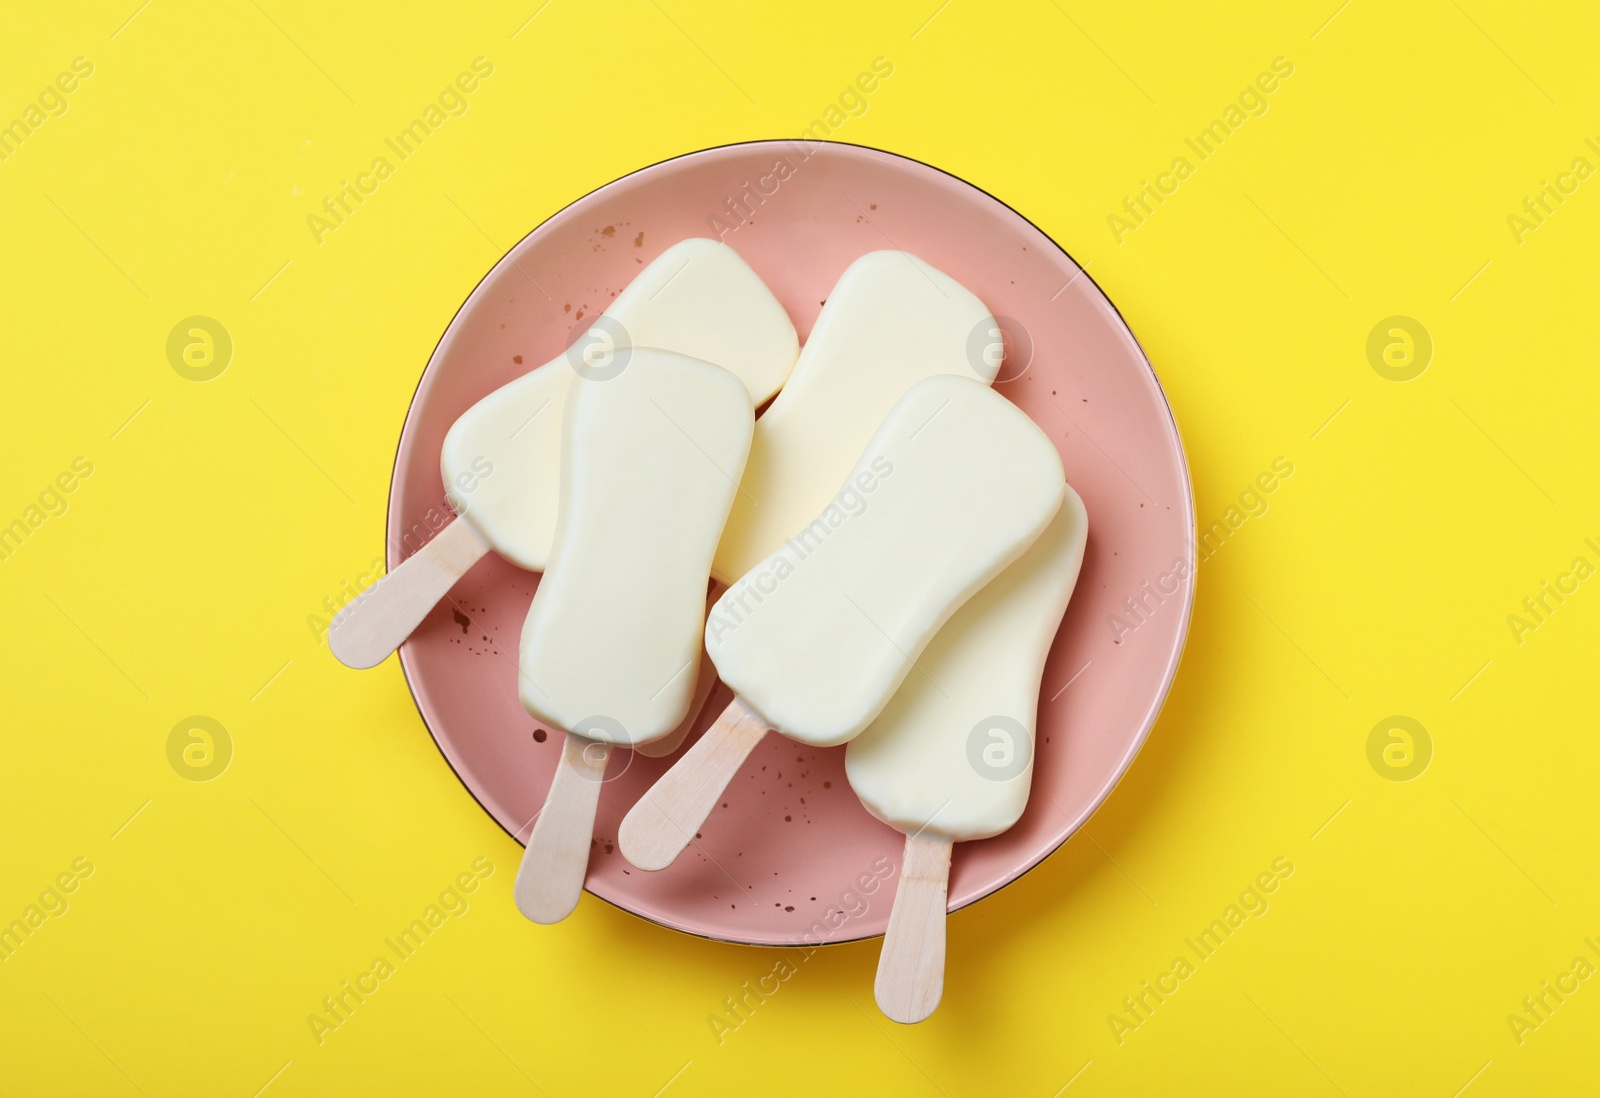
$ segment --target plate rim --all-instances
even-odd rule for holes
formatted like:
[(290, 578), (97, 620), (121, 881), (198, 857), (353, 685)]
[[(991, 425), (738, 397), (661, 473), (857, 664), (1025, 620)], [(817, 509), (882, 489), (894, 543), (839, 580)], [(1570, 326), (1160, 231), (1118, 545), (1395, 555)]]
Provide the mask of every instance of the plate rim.
[[(449, 335), (482, 286), (503, 266), (524, 242), (574, 206), (633, 177), (677, 161), (727, 149), (752, 149), (764, 146), (830, 146), (853, 149), (901, 161), (932, 171), (983, 195), (1038, 233), (1086, 278), (1112, 310), (1135, 349), (1154, 386), (1171, 429), (1184, 488), (1182, 502), (1186, 518), (1188, 571), (1175, 643), (1165, 662), (1160, 682), (1138, 732), (1104, 788), (1083, 811), (1063, 825), (1058, 838), (1030, 857), (1008, 878), (986, 892), (947, 908), (947, 916), (989, 898), (1025, 877), (1056, 852), (1091, 819), (1121, 783), (1150, 736), (1168, 700), (1187, 646), (1198, 582), (1195, 558), (1197, 523), (1193, 481), (1182, 433), (1169, 399), (1147, 351), (1115, 301), (1063, 245), (1030, 218), (993, 193), (955, 173), (906, 154), (854, 142), (800, 138), (762, 138), (707, 146), (646, 163), (575, 197), (539, 221), (506, 249), (465, 295), (440, 334), (416, 382), (396, 440), (384, 515), (385, 575), (404, 562), (393, 558), (389, 532), (399, 493), (399, 463), (423, 385), (429, 380), (429, 370)], [(721, 936), (642, 913), (589, 889), (586, 881), (583, 892), (641, 921), (708, 941), (761, 948), (827, 948), (883, 937), (882, 931), (825, 940), (759, 941)], [(418, 698), (412, 677), (410, 637), (397, 650), (403, 682), (430, 740), (458, 782), (489, 819), (522, 848), (527, 845), (487, 807), (449, 757)]]

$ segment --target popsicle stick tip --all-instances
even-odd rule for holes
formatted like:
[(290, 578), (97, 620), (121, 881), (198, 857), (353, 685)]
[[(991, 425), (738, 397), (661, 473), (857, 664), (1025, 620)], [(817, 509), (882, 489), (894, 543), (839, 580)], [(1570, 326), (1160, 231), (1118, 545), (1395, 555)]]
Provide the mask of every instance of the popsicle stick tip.
[(551, 925), (563, 921), (575, 910), (581, 895), (581, 887), (575, 892), (569, 891), (558, 896), (520, 869), (514, 889), (514, 898), (519, 912), (529, 921), (542, 925)]
[(657, 872), (670, 866), (688, 842), (674, 843), (670, 838), (680, 830), (675, 823), (648, 793), (625, 817), (619, 828), (618, 845), (626, 860), (636, 868), (649, 872)]
[(390, 646), (374, 640), (367, 632), (355, 627), (340, 629), (340, 623), (337, 617), (329, 631), (328, 640), (330, 651), (340, 663), (352, 669), (364, 670), (380, 665), (399, 645)]
[(358, 670), (377, 666), (395, 651), (453, 586), (491, 547), (469, 522), (458, 519), (448, 524), (426, 545), (343, 607), (330, 625), (328, 639), (330, 650), (341, 663)]

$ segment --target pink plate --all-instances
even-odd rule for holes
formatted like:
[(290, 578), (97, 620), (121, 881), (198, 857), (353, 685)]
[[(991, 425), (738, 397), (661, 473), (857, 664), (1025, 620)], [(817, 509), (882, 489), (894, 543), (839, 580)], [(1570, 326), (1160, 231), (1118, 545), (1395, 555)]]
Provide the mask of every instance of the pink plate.
[[(1069, 480), (1086, 502), (1091, 532), (1079, 586), (1045, 668), (1032, 801), (1018, 825), (997, 838), (957, 846), (950, 883), (951, 910), (987, 896), (1040, 862), (1081, 825), (1125, 772), (1153, 724), (1176, 671), (1193, 600), (1193, 503), (1179, 435), (1158, 381), (1140, 347), (1110, 302), (1062, 249), (1016, 211), (959, 179), (911, 159), (851, 145), (784, 141), (741, 144), (698, 152), (641, 169), (575, 201), (523, 238), (478, 285), (446, 330), (422, 377), (400, 439), (387, 519), (391, 569), (449, 516), (438, 469), (441, 441), (451, 422), (484, 394), (559, 354), (644, 264), (685, 236), (719, 236), (742, 254), (787, 308), (804, 338), (838, 275), (864, 252), (892, 247), (912, 251), (972, 289), (1003, 322), (1009, 355), (998, 386), (1057, 442)], [(587, 888), (611, 903), (668, 927), (718, 939), (771, 946), (854, 940), (884, 933), (890, 905), (860, 903), (861, 877), (897, 875), (903, 837), (866, 814), (844, 778), (844, 748), (817, 750), (769, 735), (707, 823), (701, 840), (665, 872), (650, 874), (631, 868), (614, 846), (619, 820), (671, 761), (615, 751), (600, 805)], [(517, 638), (538, 578), (491, 555), (473, 569), (402, 647), (401, 663), (424, 720), (449, 763), (478, 802), (519, 841), (544, 800), (563, 736), (542, 730), (517, 702)], [(706, 722), (729, 698), (719, 684)]]

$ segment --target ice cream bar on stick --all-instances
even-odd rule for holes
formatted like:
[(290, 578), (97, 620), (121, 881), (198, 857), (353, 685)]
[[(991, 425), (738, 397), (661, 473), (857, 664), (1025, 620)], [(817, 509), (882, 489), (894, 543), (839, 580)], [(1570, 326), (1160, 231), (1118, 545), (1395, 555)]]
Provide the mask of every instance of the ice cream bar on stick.
[(545, 805), (535, 821), (513, 891), (519, 908), (532, 921), (551, 924), (570, 915), (583, 889), (600, 786), (612, 748), (642, 745), (672, 733), (684, 719), (698, 680), (711, 560), (747, 458), (754, 422), (752, 398), (739, 378), (722, 368), (671, 353), (635, 347), (618, 370), (575, 381), (568, 396), (561, 439), (560, 510), (547, 565), (521, 635), (518, 694), (529, 713), (567, 734)]
[(464, 573), (491, 548), (518, 566), (538, 572), (546, 567), (557, 519), (562, 410), (574, 377), (600, 378), (635, 347), (664, 349), (729, 369), (743, 382), (753, 403), (759, 406), (781, 388), (799, 353), (794, 324), (766, 286), (730, 246), (697, 237), (676, 244), (644, 268), (564, 354), (495, 391), (462, 414), (447, 434), (441, 450), (441, 473), (448, 498), (458, 516), (429, 543), (338, 613), (329, 630), (329, 646), (341, 662), (358, 669), (375, 666), (395, 650)]
[(908, 674), (921, 675), (917, 657), (950, 615), (1028, 547), (1057, 513), (1065, 491), (1061, 462), (1053, 444), (1025, 414), (979, 381), (943, 374), (914, 385), (888, 413), (830, 504), (721, 596), (706, 623), (706, 650), (735, 699), (706, 732), (630, 811), (619, 829), (619, 845), (631, 864), (654, 871), (669, 865), (694, 836), (730, 780), (769, 729), (819, 748), (849, 742), (875, 718)]
[(846, 749), (846, 772), (852, 787), (870, 814), (906, 834), (902, 870), (876, 978), (876, 998), (884, 1014), (900, 1023), (923, 1021), (939, 1004), (943, 983), (948, 876), (952, 843), (992, 837), (1012, 827), (1026, 807), (1031, 781), (1038, 700), (1044, 665), (1079, 574), (1087, 539), (1087, 518), (1081, 499), (1069, 488), (1057, 516), (1022, 556), (964, 604), (940, 630), (918, 661), (926, 676), (910, 676), (874, 721)]

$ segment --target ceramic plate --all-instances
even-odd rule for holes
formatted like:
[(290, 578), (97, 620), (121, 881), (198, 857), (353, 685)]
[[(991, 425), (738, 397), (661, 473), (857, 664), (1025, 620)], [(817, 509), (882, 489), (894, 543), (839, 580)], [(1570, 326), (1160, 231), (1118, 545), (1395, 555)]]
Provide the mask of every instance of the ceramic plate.
[[(804, 340), (839, 273), (863, 253), (888, 247), (912, 251), (972, 289), (1002, 321), (1008, 352), (997, 389), (1033, 418), (1058, 445), (1069, 481), (1087, 504), (1091, 531), (1079, 585), (1044, 670), (1033, 795), (1021, 822), (999, 838), (956, 845), (948, 894), (952, 911), (993, 893), (1055, 851), (1107, 796), (1145, 740), (1175, 674), (1193, 602), (1193, 504), (1178, 431), (1151, 366), (1114, 306), (1064, 251), (1021, 215), (988, 194), (928, 165), (877, 150), (833, 143), (756, 142), (693, 153), (636, 171), (572, 203), (521, 240), (478, 285), (448, 327), (424, 371), (401, 435), (390, 498), (387, 534), (391, 569), (449, 515), (438, 470), (442, 437), (459, 414), (488, 392), (561, 353), (643, 266), (685, 236), (718, 236), (740, 252), (784, 304)], [(767, 945), (854, 940), (884, 933), (889, 891), (864, 896), (863, 879), (896, 876), (904, 837), (866, 814), (844, 778), (844, 748), (813, 750), (773, 734), (758, 749), (704, 827), (703, 838), (666, 871), (651, 875), (630, 867), (614, 845), (619, 820), (671, 761), (615, 751), (601, 798), (587, 888), (597, 896), (661, 925), (712, 938)], [(518, 703), (515, 661), (521, 626), (538, 579), (490, 555), (465, 576), (400, 650), (403, 669), (424, 720), (452, 768), (484, 809), (521, 842), (543, 801), (564, 737), (539, 727)], [(729, 700), (719, 684), (704, 723)]]

